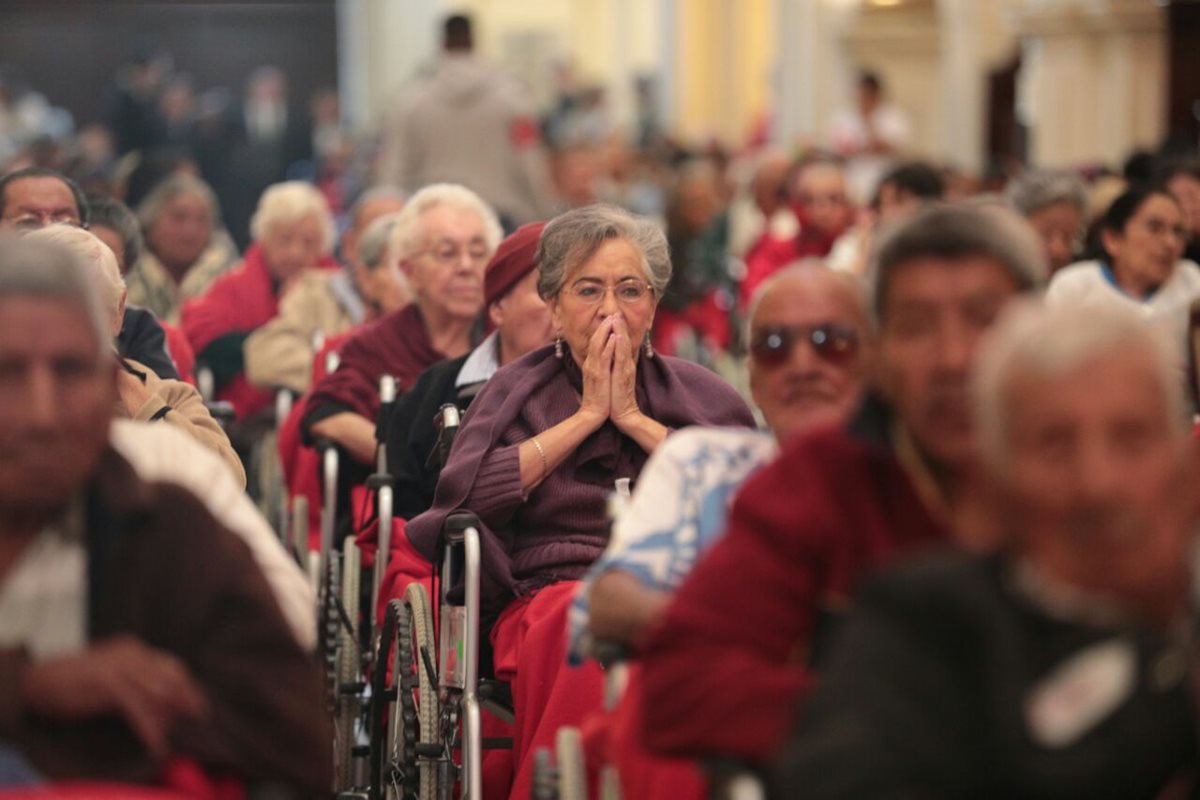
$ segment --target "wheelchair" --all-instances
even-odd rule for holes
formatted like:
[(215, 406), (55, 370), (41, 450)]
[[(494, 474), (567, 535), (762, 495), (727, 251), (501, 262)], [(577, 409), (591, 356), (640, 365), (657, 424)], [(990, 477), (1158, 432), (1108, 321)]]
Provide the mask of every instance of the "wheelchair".
[[(435, 579), (430, 582), (438, 601), (435, 607), (423, 582), (409, 583), (401, 597), (388, 603), (380, 634), (371, 695), (370, 798), (413, 798), (417, 800), (482, 797), (482, 765), (484, 748), (511, 748), (511, 740), (483, 738), (481, 716), (483, 709), (510, 723), (514, 719), (507, 685), (480, 676), (480, 668), (491, 662), (482, 651), (480, 591), (482, 575), (480, 523), (471, 512), (452, 513), (443, 527), (440, 562), (434, 566)], [(450, 403), (442, 407), (438, 420), (438, 462), (444, 465), (460, 421), (459, 408)]]
[[(449, 798), (454, 783), (461, 785), (461, 797), (481, 798), (482, 741), (479, 718), (478, 645), (480, 550), (477, 522), (460, 516), (447, 529), (447, 554), (441, 570), (442, 636), (435, 633), (433, 608), (423, 584), (413, 584), (377, 618), (378, 601), (393, 539), (393, 479), (387, 474), (386, 421), (396, 400), (396, 381), (385, 375), (380, 386), (380, 423), (377, 429), (376, 471), (365, 484), (373, 495), (378, 545), (373, 565), (367, 570), (357, 537), (337, 538), (346, 518), (339, 511), (339, 469), (342, 455), (332, 442), (319, 442), (322, 488), (319, 548), (309, 553), (306, 508), (301, 504), (292, 509), (292, 536), (295, 552), (303, 554), (318, 595), (318, 644), (326, 674), (329, 706), (334, 719), (334, 793), (342, 799)], [(460, 421), (458, 408), (449, 403), (438, 416), (438, 458), (443, 464)], [(461, 584), (469, 587), (464, 601), (449, 602), (449, 587)]]
[[(374, 474), (368, 479), (367, 488), (375, 492), (379, 545), (372, 571), (364, 584), (363, 556), (353, 535), (337, 541), (342, 519), (339, 515), (339, 471), (342, 455), (333, 441), (318, 440), (322, 482), (322, 500), (318, 549), (311, 551), (306, 531), (295, 530), (296, 549), (306, 554), (306, 564), (317, 595), (318, 647), (326, 677), (327, 699), (334, 722), (334, 787), (339, 797), (367, 797), (360, 791), (366, 784), (365, 762), (369, 752), (366, 711), (371, 697), (370, 667), (376, 647), (374, 611), (378, 588), (386, 568), (392, 533), (392, 482), (386, 471), (386, 448), (381, 434)], [(385, 419), (396, 399), (396, 381), (385, 375), (380, 382), (381, 417)], [(307, 527), (307, 503), (293, 509), (293, 518), (302, 530)]]

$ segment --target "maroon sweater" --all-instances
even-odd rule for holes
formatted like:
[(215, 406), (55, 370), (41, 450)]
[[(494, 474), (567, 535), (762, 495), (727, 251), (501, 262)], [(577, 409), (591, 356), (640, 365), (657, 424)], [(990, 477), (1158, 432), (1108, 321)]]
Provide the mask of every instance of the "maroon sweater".
[(398, 391), (404, 391), (413, 385), (420, 373), (446, 357), (432, 346), (421, 312), (416, 303), (412, 303), (357, 330), (340, 348), (340, 363), (338, 369), (322, 378), (313, 388), (307, 400), (302, 425), (306, 439), (311, 436), (311, 426), (334, 414), (349, 411), (374, 421), (379, 411), (379, 380), (385, 373), (396, 378)]
[[(88, 552), (88, 638), (90, 643), (125, 634), (180, 658), (206, 695), (212, 710), (207, 720), (180, 722), (172, 733), (171, 756), (192, 759), (213, 776), (230, 776), (248, 784), (283, 784), (305, 797), (327, 795), (330, 779), (329, 745), (331, 730), (325, 713), (320, 675), (314, 660), (299, 647), (286, 624), (266, 582), (245, 543), (214, 520), (201, 502), (176, 485), (142, 482), (126, 462), (111, 449), (105, 453), (86, 495), (86, 540)], [(0, 739), (20, 750), (39, 772), (55, 780), (157, 781), (164, 763), (148, 755), (121, 716), (107, 715), (86, 720), (47, 720), (30, 713), (19, 690), (28, 659), (23, 650), (1, 649), (0, 654)]]
[[(592, 434), (527, 496), (520, 483), (518, 451), (520, 443), (568, 418), (579, 409), (580, 371), (571, 358), (556, 359), (550, 346), (530, 353), (497, 372), (472, 403), (439, 482), (433, 508), (409, 522), (406, 529), (413, 545), (428, 558), (434, 557), (442, 522), (451, 511), (469, 508), (483, 522), (484, 594), (494, 612), (513, 596), (523, 596), (555, 581), (577, 579), (608, 545), (606, 499), (617, 478), (636, 478), (649, 455), (608, 421)], [(753, 415), (735, 391), (709, 370), (678, 359), (660, 356), (639, 359), (636, 392), (641, 411), (671, 429), (694, 424), (753, 427)]]
[(756, 762), (764, 760), (790, 729), (798, 698), (814, 684), (808, 661), (814, 640), (848, 604), (848, 598), (864, 573), (922, 545), (945, 539), (945, 532), (923, 504), (902, 466), (881, 442), (882, 425), (870, 435), (874, 442), (840, 430), (823, 431), (791, 442), (776, 461), (758, 471), (744, 484), (733, 507), (726, 535), (712, 547), (680, 589), (645, 644), (643, 666), (645, 741), (650, 748), (668, 754), (692, 757), (734, 757)]

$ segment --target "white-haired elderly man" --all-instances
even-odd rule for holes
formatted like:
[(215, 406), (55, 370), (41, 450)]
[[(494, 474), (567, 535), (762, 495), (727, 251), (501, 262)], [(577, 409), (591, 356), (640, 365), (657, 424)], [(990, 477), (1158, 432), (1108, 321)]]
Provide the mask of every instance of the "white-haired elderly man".
[(328, 729), (316, 666), (292, 636), (250, 551), (187, 491), (169, 483), (143, 480), (109, 444), (110, 423), (118, 397), (111, 348), (110, 314), (86, 266), (70, 248), (27, 238), (0, 241), (0, 741), (0, 753), (28, 761), (22, 780), (92, 779), (144, 783), (160, 781), (169, 762), (183, 758), (213, 776), (229, 776), (255, 789), (259, 783), (280, 784), (308, 797), (329, 788)]
[(1001, 544), (992, 555), (944, 554), (902, 564), (866, 586), (830, 657), (822, 685), (803, 707), (796, 731), (780, 760), (774, 781), (777, 797), (791, 797), (797, 785), (811, 798), (939, 797), (1150, 798), (1195, 796), (1197, 739), (1194, 676), (1195, 455), (1172, 349), (1128, 310), (1015, 308), (980, 354), (974, 389), (988, 499)]
[[(139, 363), (124, 356), (116, 375), (119, 401), (116, 405), (112, 443), (145, 479), (169, 480), (191, 490), (206, 503), (211, 513), (246, 541), (254, 554), (298, 640), (311, 650), (315, 633), (311, 592), (306, 580), (280, 546), (278, 539), (245, 494), (245, 471), (223, 430), (212, 417), (195, 387), (180, 381), (160, 378)], [(54, 225), (26, 235), (31, 241), (46, 241), (69, 248), (88, 267), (113, 329), (119, 329), (126, 291), (111, 251), (89, 231), (64, 225)], [(160, 433), (164, 425), (179, 432), (180, 436)]]
[[(242, 486), (246, 484), (245, 471), (225, 432), (211, 414), (196, 388), (182, 381), (161, 378), (145, 365), (131, 358), (123, 357), (120, 362), (122, 368), (116, 376), (120, 401), (117, 408), (118, 416), (142, 422), (163, 422), (180, 428), (193, 438), (219, 455)], [(122, 328), (127, 296), (127, 290), (114, 253), (97, 237), (87, 230), (66, 225), (53, 225), (25, 235), (32, 239), (52, 241), (69, 248), (79, 255), (92, 270), (91, 274), (105, 302), (114, 335)]]
[(484, 270), (504, 235), (495, 213), (478, 195), (460, 185), (434, 183), (413, 195), (396, 221), (390, 249), (412, 291), (413, 302), (356, 332), (340, 349), (340, 367), (315, 384), (305, 406), (302, 428), (308, 442), (320, 436), (332, 440), (362, 464), (372, 464), (376, 446), (375, 429), (379, 406), (378, 381), (385, 374), (396, 377), (399, 392), (411, 387), (420, 373), (440, 360), (465, 355), (475, 343), (473, 339), (484, 301)]
[(263, 193), (250, 226), (254, 242), (246, 251), (241, 264), (218, 278), (203, 295), (184, 302), (180, 323), (197, 356), (197, 364), (210, 368), (215, 382), (216, 399), (231, 402), (239, 420), (270, 405), (274, 395), (268, 390), (252, 386), (244, 373), (244, 344), (249, 335), (276, 316), (281, 297), (310, 270), (336, 268), (331, 253), (336, 233), (334, 221), (323, 195), (310, 184), (294, 181), (272, 185)]
[(308, 270), (297, 278), (280, 301), (278, 315), (249, 336), (244, 345), (246, 376), (251, 383), (267, 388), (286, 388), (301, 395), (311, 387), (315, 335), (332, 337), (402, 307), (411, 300), (407, 285), (394, 259), (389, 259), (387, 246), (396, 216), (404, 206), (403, 196), (393, 190), (380, 189), (363, 196), (351, 211), (351, 226), (342, 237), (340, 250), (346, 265), (340, 271)]
[(750, 476), (734, 501), (726, 533), (696, 565), (643, 643), (644, 735), (649, 747), (671, 755), (733, 757), (761, 762), (787, 732), (794, 704), (811, 688), (816, 676), (807, 656), (820, 648), (861, 576), (907, 552), (947, 539), (957, 516), (968, 513), (967, 494), (975, 443), (966, 382), (979, 339), (1006, 303), (1044, 281), (1044, 263), (1033, 231), (1011, 212), (999, 207), (939, 206), (922, 209), (883, 235), (874, 250), (869, 306), (873, 324), (872, 391), (846, 428), (817, 431), (788, 442), (777, 459)]

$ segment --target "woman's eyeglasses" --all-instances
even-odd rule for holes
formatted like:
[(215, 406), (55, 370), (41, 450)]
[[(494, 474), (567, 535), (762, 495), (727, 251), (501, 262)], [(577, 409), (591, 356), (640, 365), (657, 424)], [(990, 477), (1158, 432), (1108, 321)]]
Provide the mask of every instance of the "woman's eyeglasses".
[(859, 341), (857, 332), (852, 326), (833, 323), (814, 326), (766, 326), (753, 334), (750, 344), (750, 352), (753, 358), (764, 366), (777, 366), (785, 362), (791, 355), (793, 348), (802, 341), (807, 341), (819, 357), (833, 364), (842, 365), (848, 362), (857, 354)]
[(451, 266), (461, 263), (464, 255), (473, 263), (486, 262), (491, 256), (491, 252), (485, 243), (474, 242), (462, 246), (449, 242), (443, 242), (414, 256), (428, 255), (437, 263), (442, 266)]
[(582, 281), (571, 286), (568, 290), (572, 297), (584, 304), (593, 305), (600, 303), (607, 292), (611, 290), (618, 302), (629, 305), (640, 303), (648, 297), (651, 291), (649, 286), (644, 282), (632, 279), (628, 279), (619, 282), (611, 287), (606, 287), (598, 282)]

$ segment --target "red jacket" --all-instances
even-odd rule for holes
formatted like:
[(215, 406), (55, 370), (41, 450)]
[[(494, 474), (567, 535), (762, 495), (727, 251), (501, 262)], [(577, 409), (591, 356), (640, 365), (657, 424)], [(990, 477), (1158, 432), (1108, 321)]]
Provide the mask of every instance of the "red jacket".
[(822, 258), (828, 255), (840, 234), (828, 235), (806, 226), (795, 238), (779, 239), (772, 236), (769, 230), (764, 232), (747, 252), (745, 257), (746, 273), (740, 285), (740, 304), (743, 309), (748, 308), (755, 291), (764, 280), (783, 267), (795, 261), (811, 258)]
[[(181, 326), (199, 361), (227, 360), (228, 353), (207, 352), (212, 345), (232, 334), (245, 337), (277, 315), (280, 289), (271, 276), (259, 245), (255, 242), (246, 251), (241, 264), (220, 276), (203, 295), (186, 301), (181, 310)], [(217, 394), (217, 399), (232, 402), (239, 419), (269, 405), (273, 398), (273, 392), (253, 386), (245, 378), (241, 364), (241, 342), (236, 342), (236, 371), (231, 374)], [(330, 257), (323, 257), (316, 265), (321, 268), (335, 268), (336, 264)]]
[(815, 681), (808, 664), (810, 649), (831, 612), (840, 612), (863, 574), (920, 545), (945, 539), (945, 531), (922, 503), (906, 473), (878, 435), (868, 442), (861, 434), (829, 429), (791, 442), (776, 461), (757, 472), (745, 483), (732, 509), (727, 533), (697, 565), (646, 642), (643, 664), (645, 742), (651, 748), (664, 754), (694, 757), (732, 757), (762, 762), (790, 729), (798, 699)]

